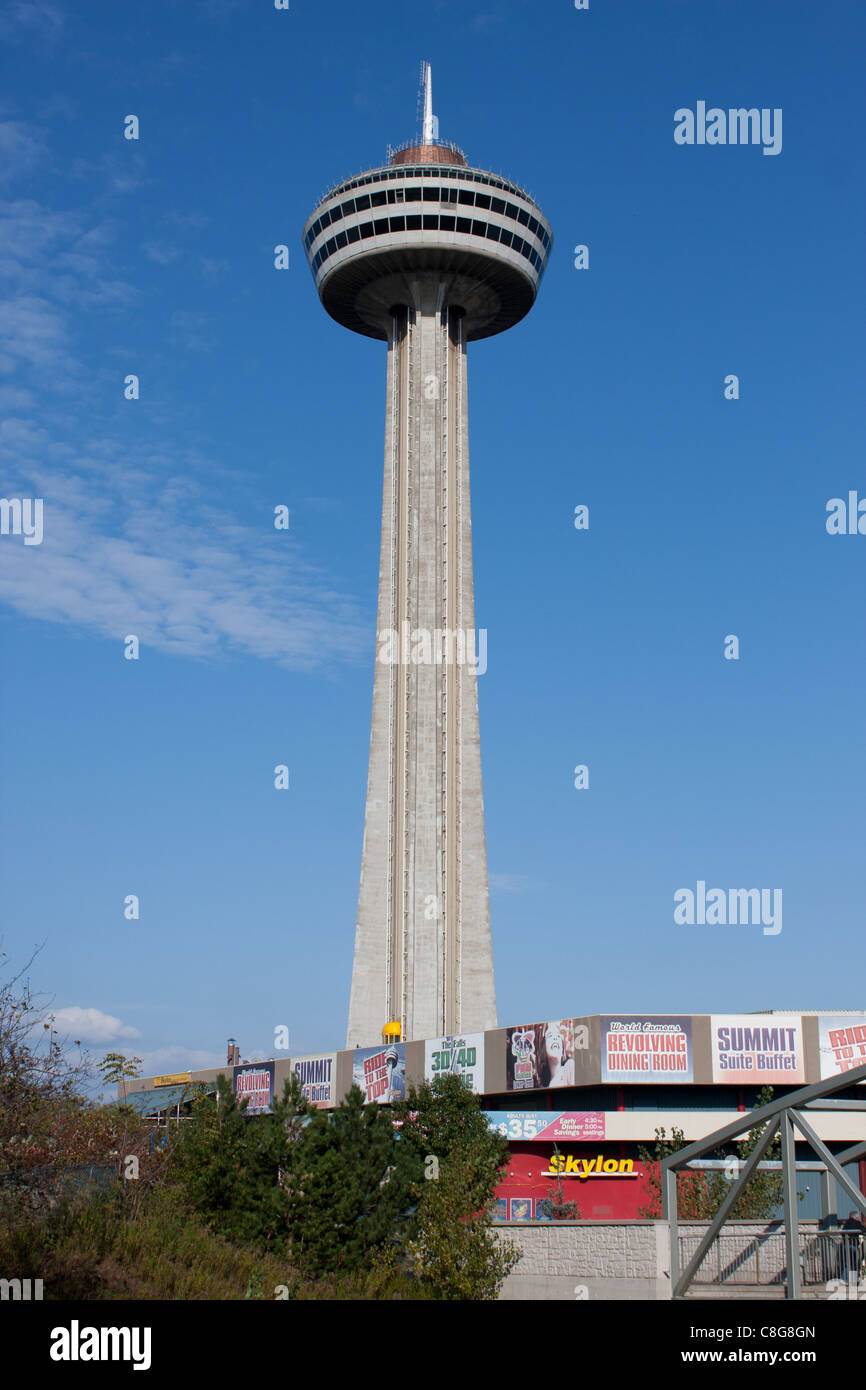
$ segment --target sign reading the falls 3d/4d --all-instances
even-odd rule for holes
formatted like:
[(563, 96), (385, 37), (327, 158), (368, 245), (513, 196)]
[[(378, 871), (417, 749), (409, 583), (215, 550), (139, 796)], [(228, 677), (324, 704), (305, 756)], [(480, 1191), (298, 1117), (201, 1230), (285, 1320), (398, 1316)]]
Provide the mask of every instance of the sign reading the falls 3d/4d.
[(693, 1061), (690, 1017), (632, 1015), (601, 1018), (602, 1082), (627, 1081), (631, 1083), (649, 1083), (661, 1080), (668, 1082), (693, 1082)]
[(451, 1074), (460, 1076), (465, 1088), (479, 1093), (483, 1093), (484, 1033), (461, 1034), (425, 1040), (425, 1076), (427, 1080)]

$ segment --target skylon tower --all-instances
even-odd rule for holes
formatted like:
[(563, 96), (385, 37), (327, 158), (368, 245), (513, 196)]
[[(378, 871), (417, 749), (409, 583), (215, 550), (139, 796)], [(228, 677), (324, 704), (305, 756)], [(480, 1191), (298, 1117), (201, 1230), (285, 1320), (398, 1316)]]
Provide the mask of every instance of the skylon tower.
[(470, 510), (466, 344), (512, 327), (527, 314), (535, 299), (552, 245), (552, 230), (535, 202), (517, 184), (469, 165), (461, 149), (438, 138), (429, 63), (422, 68), (423, 117), (420, 136), (389, 152), (389, 163), (332, 187), (304, 226), (304, 245), (323, 306), (345, 328), (388, 343), (384, 475), (377, 641), (367, 797), (347, 1047), (376, 1044), (386, 1023), (397, 1023), (403, 1040), (495, 1028), (496, 1024), (476, 681), (484, 663), (485, 641), (475, 630)]

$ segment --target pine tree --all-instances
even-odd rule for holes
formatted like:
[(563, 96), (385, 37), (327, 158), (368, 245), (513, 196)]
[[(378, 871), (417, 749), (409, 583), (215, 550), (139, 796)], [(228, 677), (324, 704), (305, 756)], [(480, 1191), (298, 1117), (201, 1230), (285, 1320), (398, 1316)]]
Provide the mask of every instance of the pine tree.
[(170, 1151), (169, 1171), (195, 1212), (227, 1238), (264, 1247), (281, 1247), (286, 1243), (288, 1199), (286, 1181), (302, 1124), (312, 1110), (303, 1097), (301, 1084), (294, 1074), (286, 1081), (282, 1098), (274, 1102), (271, 1114), (246, 1116), (247, 1100), (238, 1101), (229, 1079), (219, 1075), (216, 1092), (194, 1099), (192, 1118), (182, 1124)]
[(376, 1104), (365, 1105), (362, 1091), (355, 1085), (333, 1113), (317, 1112), (294, 1144), (287, 1193), (288, 1224), (293, 1258), (300, 1268), (313, 1277), (353, 1272), (370, 1267), (377, 1249), (402, 1240), (409, 1225), (424, 1171), (414, 1149), (397, 1138), (390, 1111)]

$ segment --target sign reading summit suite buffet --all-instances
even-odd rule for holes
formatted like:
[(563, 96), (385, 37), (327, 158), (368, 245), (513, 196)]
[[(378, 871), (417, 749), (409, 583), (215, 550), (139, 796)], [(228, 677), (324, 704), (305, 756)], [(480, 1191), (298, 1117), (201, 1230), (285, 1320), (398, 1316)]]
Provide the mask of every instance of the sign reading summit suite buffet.
[(336, 1104), (335, 1090), (336, 1076), (336, 1053), (327, 1053), (292, 1058), (292, 1069), (301, 1082), (304, 1096), (308, 1102), (321, 1109)]
[(622, 1082), (631, 1084), (673, 1082), (691, 1083), (694, 1079), (691, 1017), (636, 1015), (601, 1016), (601, 1082)]
[(714, 1082), (758, 1083), (789, 1082), (805, 1082), (805, 1072), (801, 1016), (751, 1015), (715, 1015), (711, 1017), (711, 1039)]

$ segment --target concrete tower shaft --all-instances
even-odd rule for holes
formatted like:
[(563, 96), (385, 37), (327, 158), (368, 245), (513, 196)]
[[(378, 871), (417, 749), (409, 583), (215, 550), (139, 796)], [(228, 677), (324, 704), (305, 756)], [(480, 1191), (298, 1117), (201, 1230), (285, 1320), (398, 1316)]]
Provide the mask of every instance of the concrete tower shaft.
[(376, 1041), (385, 1019), (401, 1020), (405, 1038), (496, 1026), (479, 741), (470, 510), (466, 359), (462, 308), (448, 305), (442, 278), (428, 272), (411, 280), (409, 303), (394, 308), (389, 336), (385, 460), (376, 663), (365, 833), (348, 1040), (349, 1046)]
[(479, 734), (476, 665), (487, 652), (475, 627), (470, 514), (466, 343), (503, 331), (522, 319), (534, 302), (552, 245), (552, 230), (534, 201), (517, 184), (468, 165), (461, 151), (437, 137), (426, 64), (421, 136), (392, 153), (391, 162), (335, 186), (320, 202), (304, 227), (304, 244), (322, 304), (335, 320), (354, 331), (388, 343), (387, 401), (376, 664), (364, 838), (347, 1047), (380, 1043), (385, 1023), (399, 1021), (404, 1040), (496, 1027)]

